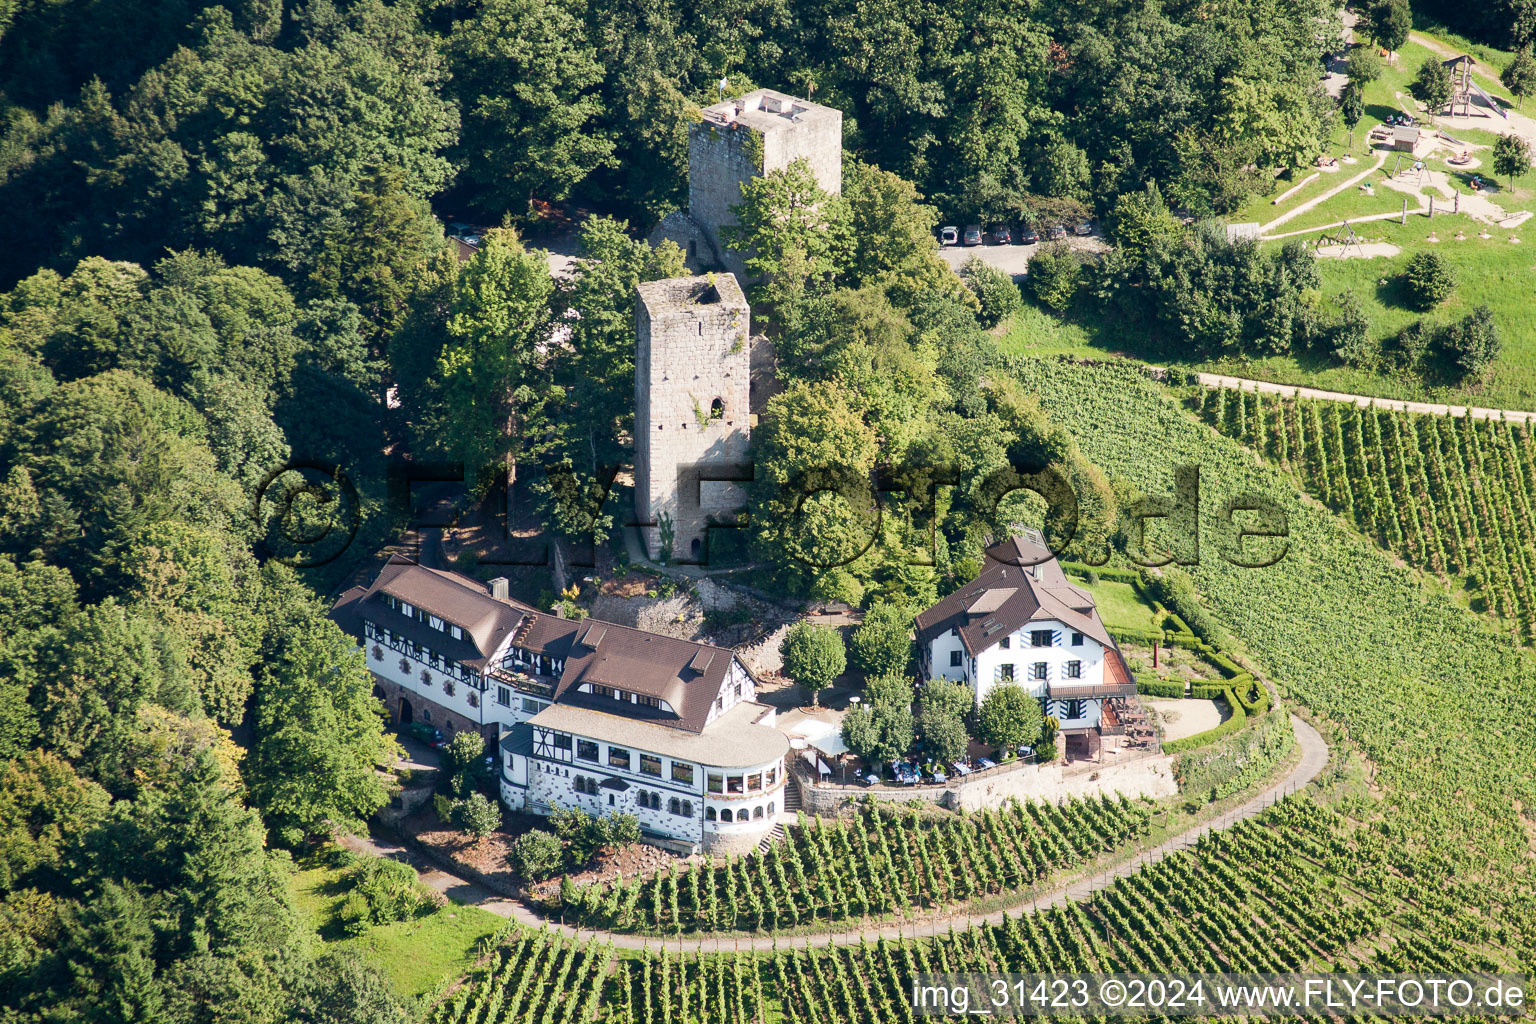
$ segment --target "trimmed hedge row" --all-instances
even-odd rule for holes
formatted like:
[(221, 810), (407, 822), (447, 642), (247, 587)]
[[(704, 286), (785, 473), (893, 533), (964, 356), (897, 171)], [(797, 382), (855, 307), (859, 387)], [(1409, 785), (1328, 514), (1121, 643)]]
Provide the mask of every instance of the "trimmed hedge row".
[(1081, 577), (1091, 572), (1097, 575), (1099, 579), (1145, 586), (1144, 579), (1140, 571), (1114, 568), (1107, 566), (1099, 567), (1076, 562), (1060, 562), (1061, 567), (1065, 573)]
[[(1173, 754), (1205, 746), (1215, 742), (1244, 728), (1247, 722), (1247, 713), (1242, 703), (1229, 699), (1232, 715), (1217, 727), (1180, 740), (1164, 743), (1162, 747), (1164, 753)], [(1224, 690), (1218, 695), (1230, 697), (1229, 692)]]
[(1158, 697), (1181, 698), (1185, 697), (1185, 688), (1183, 682), (1176, 680), (1164, 680), (1148, 674), (1138, 674), (1136, 678), (1137, 690), (1138, 694)]

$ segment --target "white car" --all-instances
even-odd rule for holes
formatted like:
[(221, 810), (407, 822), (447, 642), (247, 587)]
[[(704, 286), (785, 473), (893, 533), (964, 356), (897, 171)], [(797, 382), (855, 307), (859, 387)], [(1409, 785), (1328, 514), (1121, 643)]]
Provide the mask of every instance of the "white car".
[(958, 228), (954, 226), (946, 226), (941, 228), (940, 241), (941, 245), (946, 246), (956, 246), (959, 242), (959, 235)]

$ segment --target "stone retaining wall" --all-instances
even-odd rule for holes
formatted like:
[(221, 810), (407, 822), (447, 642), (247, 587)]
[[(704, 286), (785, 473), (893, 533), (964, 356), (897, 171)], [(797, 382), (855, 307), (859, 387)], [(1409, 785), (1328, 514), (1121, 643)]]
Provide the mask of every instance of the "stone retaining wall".
[(894, 788), (810, 784), (802, 775), (800, 782), (802, 808), (807, 815), (833, 816), (853, 813), (866, 795), (893, 802), (930, 802), (955, 810), (974, 810), (999, 805), (1011, 798), (1056, 802), (1105, 794), (1158, 799), (1177, 794), (1171, 756), (1161, 754), (1089, 770), (1065, 770), (1059, 765), (1023, 765), (1010, 769), (996, 769), (941, 785)]

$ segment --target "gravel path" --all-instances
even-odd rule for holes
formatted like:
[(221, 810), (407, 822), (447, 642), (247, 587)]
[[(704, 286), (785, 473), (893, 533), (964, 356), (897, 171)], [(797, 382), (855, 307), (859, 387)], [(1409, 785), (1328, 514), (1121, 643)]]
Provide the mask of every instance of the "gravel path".
[(1494, 409), (1398, 400), (1329, 391), (1297, 386), (1208, 373), (1197, 373), (1198, 381), (1206, 387), (1232, 388), (1295, 397), (1352, 403), (1362, 408), (1371, 407), (1436, 415), (1470, 416), (1474, 419), (1501, 418), (1508, 421), (1527, 423), (1536, 417), (1536, 412)]
[[(722, 953), (741, 949), (768, 950), (855, 944), (880, 938), (891, 940), (953, 928), (963, 930), (983, 925), (994, 926), (1023, 911), (1060, 906), (1071, 900), (1085, 900), (1095, 892), (1178, 851), (1189, 849), (1204, 835), (1227, 828), (1255, 816), (1317, 778), (1328, 761), (1329, 749), (1319, 733), (1295, 715), (1290, 718), (1303, 756), (1294, 769), (1275, 784), (1226, 814), (1196, 827), (1099, 874), (990, 913), (967, 914), (963, 910), (945, 914), (934, 914), (893, 924), (861, 927), (858, 921), (847, 921), (840, 930), (793, 936), (709, 937), (661, 938), (581, 929), (546, 920), (518, 901), (508, 899), (448, 873), (430, 868), (423, 871), (422, 881), (459, 902), (475, 905), (531, 928), (549, 928), (569, 937), (607, 942), (621, 948), (640, 949), (663, 946), (681, 953)], [(353, 836), (341, 840), (347, 848), (412, 862), (416, 859), (404, 847), (370, 838)]]

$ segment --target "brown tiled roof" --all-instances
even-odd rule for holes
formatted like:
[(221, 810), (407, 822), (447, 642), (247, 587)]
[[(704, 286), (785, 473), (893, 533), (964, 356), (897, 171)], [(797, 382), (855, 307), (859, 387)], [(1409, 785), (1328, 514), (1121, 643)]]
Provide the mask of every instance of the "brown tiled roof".
[(975, 579), (916, 616), (917, 640), (924, 644), (956, 628), (967, 652), (973, 657), (1032, 621), (1054, 620), (1099, 642), (1118, 656), (1118, 647), (1104, 626), (1088, 593), (1069, 582), (1053, 555), (1041, 544), (1031, 538), (1015, 537), (987, 549), (987, 568)]
[[(625, 714), (697, 733), (703, 729), (734, 657), (729, 650), (670, 637), (596, 619), (572, 620), (541, 612), (513, 599), (495, 598), (480, 581), (458, 573), (432, 569), (399, 555), (392, 557), (371, 584), (344, 592), (331, 613), (344, 630), (361, 639), (364, 618), (450, 658), (483, 671), (510, 633), (514, 646), (564, 660), (565, 666), (555, 694), (556, 702), (589, 703), (594, 700), (575, 693), (582, 683), (607, 686), (663, 700), (676, 711), (675, 716), (639, 705), (627, 704)], [(377, 597), (381, 594), (392, 595), (466, 630), (463, 641), (391, 609)], [(618, 703), (609, 698), (605, 707)]]
[(578, 701), (577, 688), (583, 683), (606, 686), (660, 699), (676, 710), (676, 718), (655, 712), (635, 716), (695, 732), (702, 731), (733, 660), (732, 651), (627, 627), (588, 619), (592, 626), (573, 643), (555, 697), (557, 703)]
[[(364, 618), (450, 658), (480, 670), (485, 670), (491, 657), (525, 616), (538, 614), (534, 609), (515, 600), (494, 598), (483, 583), (461, 574), (428, 568), (400, 555), (392, 556), (370, 585), (347, 590), (332, 609), (332, 617), (348, 632), (361, 638)], [(455, 640), (450, 634), (391, 609), (378, 596), (387, 593), (465, 630), (465, 640)], [(568, 630), (576, 624), (565, 622)]]

